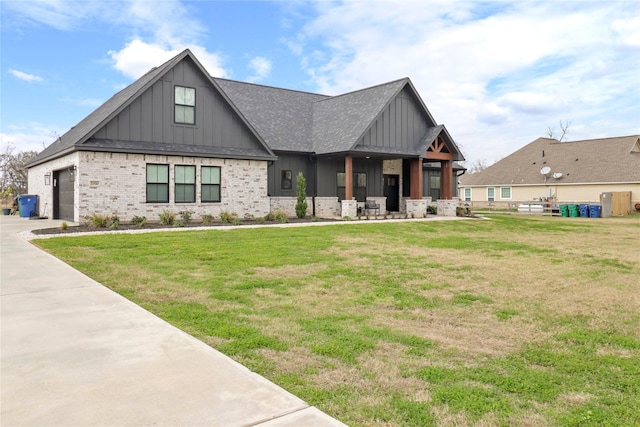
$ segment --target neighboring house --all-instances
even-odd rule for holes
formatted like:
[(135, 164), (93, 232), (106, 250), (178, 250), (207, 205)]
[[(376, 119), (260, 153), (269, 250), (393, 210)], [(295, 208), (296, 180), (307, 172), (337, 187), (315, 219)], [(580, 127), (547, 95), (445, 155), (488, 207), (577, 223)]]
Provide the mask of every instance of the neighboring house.
[(281, 208), (294, 215), (297, 173), (301, 171), (307, 180), (308, 214), (328, 217), (354, 215), (366, 200), (377, 202), (383, 210), (422, 216), (433, 194), (450, 205), (456, 192), (456, 174), (463, 169), (454, 162), (465, 160), (444, 125), (437, 125), (408, 78), (334, 97), (239, 82), (211, 77), (188, 49), (164, 64), (152, 70), (114, 96), (43, 151), (29, 165), (29, 192), (40, 197), (40, 214), (75, 221), (92, 214), (117, 215), (124, 221), (140, 215), (155, 220), (164, 209), (172, 211), (190, 210), (197, 215), (231, 212), (243, 217), (258, 217)]
[(567, 142), (560, 142), (554, 139), (539, 138), (481, 172), (460, 176), (459, 181), (460, 200), (474, 202), (519, 202), (551, 199), (560, 203), (582, 203), (599, 202), (601, 194), (607, 192), (630, 192), (634, 204), (640, 201), (640, 135)]

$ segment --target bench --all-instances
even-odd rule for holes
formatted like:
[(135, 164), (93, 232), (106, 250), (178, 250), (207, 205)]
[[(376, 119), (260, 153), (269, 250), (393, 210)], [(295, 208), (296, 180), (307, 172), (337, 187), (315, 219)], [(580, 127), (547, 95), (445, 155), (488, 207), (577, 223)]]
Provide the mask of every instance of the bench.
[(371, 210), (374, 210), (376, 215), (379, 215), (380, 205), (380, 204), (372, 200), (367, 200), (366, 202), (365, 200), (365, 204), (364, 208), (367, 213), (370, 213)]

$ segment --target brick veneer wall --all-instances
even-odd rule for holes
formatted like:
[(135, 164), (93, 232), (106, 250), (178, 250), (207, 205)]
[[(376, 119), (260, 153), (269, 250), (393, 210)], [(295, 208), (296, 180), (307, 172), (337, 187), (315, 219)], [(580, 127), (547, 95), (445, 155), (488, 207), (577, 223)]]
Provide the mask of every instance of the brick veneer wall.
[[(254, 160), (218, 159), (175, 156), (87, 152), (78, 152), (29, 169), (29, 193), (39, 195), (42, 203), (48, 203), (49, 209), (48, 215), (52, 216), (53, 187), (44, 185), (44, 173), (66, 168), (74, 164), (77, 168), (74, 221), (78, 222), (85, 217), (94, 213), (102, 215), (117, 215), (122, 221), (128, 221), (134, 216), (144, 216), (150, 221), (157, 221), (161, 212), (165, 209), (175, 213), (187, 210), (192, 211), (194, 220), (199, 220), (200, 215), (209, 214), (217, 217), (224, 211), (237, 214), (240, 218), (249, 217), (261, 217), (269, 213), (270, 203), (267, 194), (267, 162)], [(174, 203), (174, 165), (196, 165), (196, 201), (200, 201), (200, 166), (221, 166), (221, 203)], [(170, 169), (169, 192), (169, 203), (146, 203), (146, 167), (147, 163), (168, 164)]]

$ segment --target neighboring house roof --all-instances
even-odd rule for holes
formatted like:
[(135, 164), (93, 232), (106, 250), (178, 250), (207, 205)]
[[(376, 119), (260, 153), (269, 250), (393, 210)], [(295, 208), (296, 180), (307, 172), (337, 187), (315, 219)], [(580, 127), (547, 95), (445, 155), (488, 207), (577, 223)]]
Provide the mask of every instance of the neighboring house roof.
[[(567, 142), (560, 142), (554, 139), (539, 138), (489, 167), (480, 172), (461, 176), (459, 180), (461, 186), (524, 185), (545, 185), (545, 177), (541, 172), (542, 168), (549, 167), (551, 171), (547, 174), (546, 181), (561, 184), (618, 183), (640, 182), (640, 135), (627, 136)], [(561, 178), (554, 178), (553, 173), (562, 174)]]

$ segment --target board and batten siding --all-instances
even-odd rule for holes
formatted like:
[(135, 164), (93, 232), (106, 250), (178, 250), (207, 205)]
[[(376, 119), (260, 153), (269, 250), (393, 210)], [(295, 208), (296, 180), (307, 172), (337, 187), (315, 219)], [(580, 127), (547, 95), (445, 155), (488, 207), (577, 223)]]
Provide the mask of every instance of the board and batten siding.
[[(318, 196), (323, 197), (333, 197), (337, 196), (337, 172), (345, 172), (345, 167), (344, 158), (339, 157), (337, 158), (322, 158), (318, 159)], [(383, 160), (374, 158), (369, 159), (361, 158), (353, 158), (353, 173), (367, 173), (367, 197), (383, 197)]]
[(385, 147), (400, 149), (413, 149), (425, 134), (428, 128), (435, 125), (421, 110), (419, 102), (406, 86), (383, 111), (379, 117), (365, 133), (358, 144), (362, 146)]
[[(270, 196), (283, 197), (293, 197), (297, 196), (297, 190), (296, 181), (298, 173), (302, 172), (306, 180), (307, 196), (313, 196), (314, 183), (315, 179), (314, 172), (314, 164), (309, 155), (301, 154), (299, 155), (277, 152), (278, 159), (268, 166), (268, 193)], [(281, 171), (288, 170), (292, 171), (292, 188), (288, 190), (282, 189), (281, 180)]]
[[(192, 61), (185, 60), (178, 64), (125, 108), (115, 117), (93, 135), (94, 138), (128, 141), (138, 141), (196, 146), (226, 147), (242, 149), (264, 150), (262, 145), (248, 127), (239, 117), (209, 80), (202, 74)], [(196, 88), (195, 125), (174, 124), (174, 85)]]

